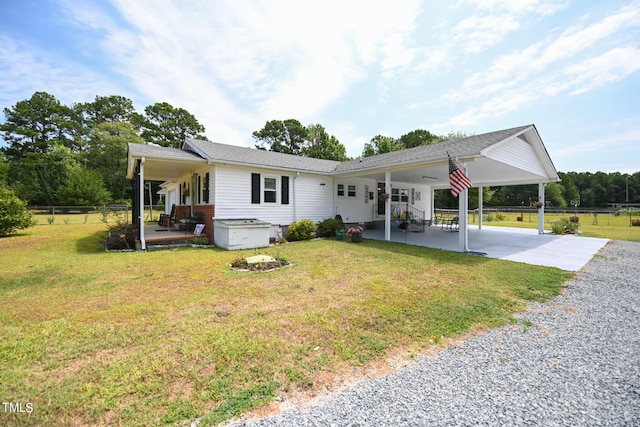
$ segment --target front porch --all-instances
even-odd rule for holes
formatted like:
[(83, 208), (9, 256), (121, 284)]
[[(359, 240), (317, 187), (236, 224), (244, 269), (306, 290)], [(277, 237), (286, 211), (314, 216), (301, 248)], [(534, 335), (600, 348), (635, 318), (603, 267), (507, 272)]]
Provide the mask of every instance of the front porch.
[[(481, 230), (475, 225), (468, 225), (469, 253), (494, 258), (545, 266), (555, 267), (570, 271), (578, 271), (607, 243), (608, 239), (592, 238), (570, 235), (556, 235), (549, 232), (540, 235), (537, 229), (529, 229), (489, 226), (483, 226)], [(406, 232), (397, 228), (392, 228), (391, 235), (391, 241), (408, 244), (452, 251), (459, 251), (459, 233), (444, 231), (440, 225), (426, 226), (424, 232)], [(381, 229), (365, 229), (362, 237), (377, 240), (385, 240), (385, 231)]]
[[(146, 246), (146, 250), (174, 248), (186, 246), (190, 244), (198, 237), (191, 227), (187, 228), (176, 226), (165, 227), (157, 224), (145, 225), (144, 230)], [(203, 231), (199, 237), (206, 237), (206, 235)]]

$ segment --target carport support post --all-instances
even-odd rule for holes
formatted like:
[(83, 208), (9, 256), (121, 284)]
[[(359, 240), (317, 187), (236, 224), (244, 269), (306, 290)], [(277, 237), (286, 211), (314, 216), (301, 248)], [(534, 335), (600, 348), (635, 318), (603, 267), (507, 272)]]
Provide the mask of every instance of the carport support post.
[(538, 200), (542, 202), (542, 206), (538, 208), (538, 234), (544, 234), (544, 217), (545, 195), (545, 183), (539, 183), (538, 194)]
[(459, 200), (459, 252), (469, 252), (468, 245), (468, 188), (458, 194)]
[[(390, 242), (391, 238), (391, 197), (388, 197), (385, 202), (385, 240)], [(391, 194), (391, 172), (385, 172), (385, 193)]]
[(483, 215), (483, 187), (481, 186), (479, 187), (478, 188), (478, 229), (480, 230), (482, 229)]

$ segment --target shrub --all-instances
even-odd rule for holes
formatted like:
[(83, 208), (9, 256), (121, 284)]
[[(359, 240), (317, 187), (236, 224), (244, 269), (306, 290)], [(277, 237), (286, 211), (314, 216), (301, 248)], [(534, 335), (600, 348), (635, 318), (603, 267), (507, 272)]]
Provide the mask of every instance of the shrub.
[(640, 219), (636, 219), (631, 221), (633, 227), (634, 226), (640, 226)]
[(572, 234), (576, 233), (579, 226), (578, 222), (573, 222), (569, 220), (571, 219), (566, 218), (562, 218), (558, 220), (551, 223), (552, 231), (556, 234), (563, 234), (568, 233)]
[(108, 226), (109, 235), (104, 241), (105, 247), (108, 250), (118, 250), (133, 249), (135, 248), (136, 232), (137, 231), (133, 225), (127, 223), (122, 220), (117, 220), (116, 223)]
[(25, 229), (35, 224), (30, 213), (26, 208), (26, 202), (23, 201), (16, 196), (13, 191), (0, 187), (0, 236), (6, 236), (20, 229)]
[(507, 217), (507, 215), (503, 212), (497, 212), (496, 217), (497, 220), (500, 221), (506, 221)]
[(579, 217), (577, 216), (571, 216), (570, 218), (569, 216), (569, 221), (573, 223), (578, 223), (579, 221)]
[(312, 220), (308, 219), (303, 219), (289, 225), (288, 230), (288, 236), (289, 240), (297, 241), (298, 240), (308, 240), (313, 238), (316, 234), (316, 224)]
[(317, 227), (317, 233), (318, 237), (334, 237), (338, 231), (345, 231), (340, 221), (336, 219), (331, 218), (327, 218), (320, 222)]

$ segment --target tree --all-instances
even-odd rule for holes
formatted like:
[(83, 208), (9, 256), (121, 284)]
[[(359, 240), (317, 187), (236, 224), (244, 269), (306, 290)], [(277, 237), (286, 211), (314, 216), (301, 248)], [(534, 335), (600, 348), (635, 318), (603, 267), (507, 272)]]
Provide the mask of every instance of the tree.
[(375, 135), (368, 144), (366, 142), (363, 152), (363, 157), (368, 157), (389, 152), (396, 151), (402, 147), (398, 141), (391, 137), (382, 135)]
[(8, 180), (10, 165), (7, 161), (2, 153), (0, 151), (0, 187), (4, 187), (8, 184)]
[(35, 92), (33, 96), (28, 100), (19, 101), (13, 108), (3, 108), (6, 119), (4, 123), (0, 125), (0, 132), (3, 138), (10, 146), (1, 149), (10, 161), (22, 159), (29, 153), (47, 153), (55, 144), (61, 144), (72, 149), (76, 148), (74, 136), (77, 130), (77, 123), (74, 119), (73, 111), (59, 102), (55, 97), (45, 92)]
[(0, 187), (0, 236), (6, 236), (20, 229), (24, 229), (33, 225), (32, 217), (30, 213), (26, 208), (26, 202), (21, 200), (10, 190), (1, 186)]
[(438, 142), (443, 140), (447, 138), (441, 136), (435, 135), (426, 130), (421, 129), (417, 129), (401, 136), (399, 140), (400, 145), (404, 148), (411, 148), (423, 145), (426, 145)]
[(101, 176), (95, 171), (86, 169), (78, 163), (74, 163), (70, 167), (67, 173), (67, 177), (63, 185), (58, 189), (56, 194), (59, 204), (71, 206), (98, 206), (106, 203), (112, 198), (105, 186)]
[(64, 183), (67, 178), (69, 172), (76, 161), (68, 148), (61, 145), (56, 145), (47, 153), (34, 156), (31, 165), (33, 165), (35, 182), (32, 183), (34, 191), (32, 197), (32, 202), (45, 205), (54, 205), (58, 204), (57, 191)]
[(302, 155), (313, 158), (323, 159), (327, 160), (344, 161), (348, 160), (346, 153), (346, 148), (338, 140), (335, 136), (328, 134), (323, 126), (319, 124), (313, 124), (306, 127), (308, 140), (305, 144), (302, 150)]
[(131, 186), (130, 182), (126, 177), (128, 142), (139, 143), (145, 142), (138, 136), (132, 124), (127, 122), (109, 121), (95, 125), (91, 131), (87, 145), (86, 153), (79, 160), (86, 161), (86, 165), (100, 174), (108, 190), (115, 200), (128, 199)]
[(303, 148), (307, 140), (308, 134), (307, 130), (297, 119), (289, 119), (285, 120), (273, 120), (266, 122), (265, 126), (260, 130), (252, 133), (253, 138), (257, 141), (256, 148), (296, 155), (302, 155)]
[(167, 147), (180, 148), (186, 138), (207, 139), (202, 135), (205, 131), (205, 129), (194, 116), (184, 109), (180, 108), (176, 108), (166, 102), (154, 104), (145, 108), (145, 114), (141, 115), (137, 113), (132, 113), (131, 122), (142, 130), (141, 135), (145, 141)]
[(91, 129), (96, 125), (105, 122), (129, 122), (136, 111), (131, 100), (125, 97), (116, 95), (111, 96), (96, 96), (94, 101), (85, 103), (76, 104), (76, 108), (82, 113), (85, 121)]
[(567, 202), (563, 195), (563, 186), (559, 183), (553, 182), (545, 185), (545, 201), (550, 202), (551, 206), (558, 207), (567, 207)]

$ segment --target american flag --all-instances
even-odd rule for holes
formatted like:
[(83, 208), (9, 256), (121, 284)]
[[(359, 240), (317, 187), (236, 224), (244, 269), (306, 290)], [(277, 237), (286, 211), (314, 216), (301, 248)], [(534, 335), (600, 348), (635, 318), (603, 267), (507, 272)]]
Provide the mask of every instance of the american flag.
[(457, 167), (453, 161), (450, 156), (448, 156), (449, 164), (449, 175), (450, 181), (451, 193), (453, 197), (457, 197), (459, 193), (467, 189), (472, 187), (472, 183), (462, 171)]

